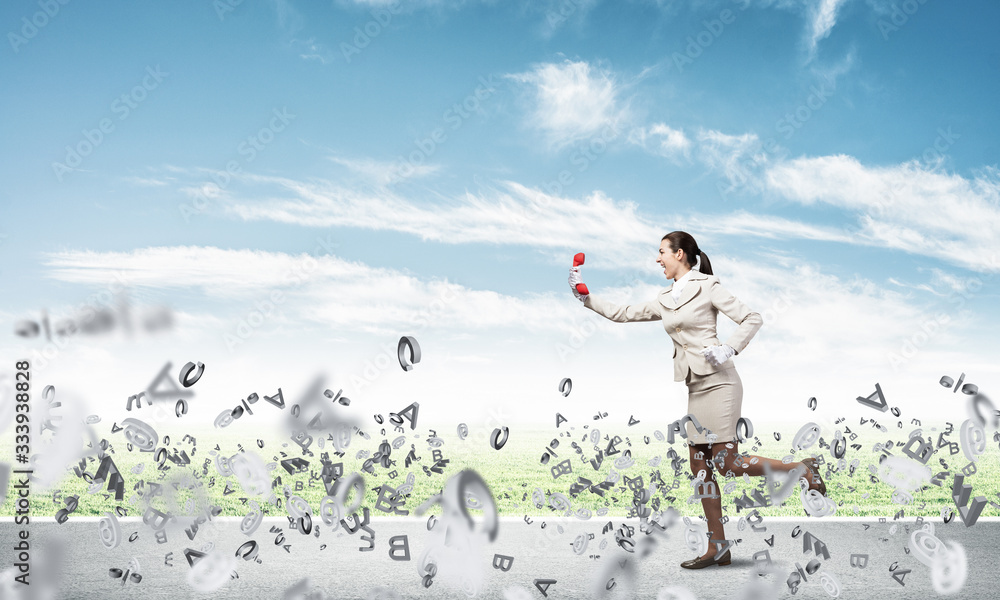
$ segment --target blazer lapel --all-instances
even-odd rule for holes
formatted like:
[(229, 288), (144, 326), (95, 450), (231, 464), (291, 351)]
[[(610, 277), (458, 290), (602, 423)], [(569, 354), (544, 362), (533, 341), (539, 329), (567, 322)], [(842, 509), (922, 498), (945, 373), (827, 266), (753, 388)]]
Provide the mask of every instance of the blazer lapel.
[(685, 304), (699, 294), (701, 287), (701, 282), (707, 279), (708, 276), (700, 272), (694, 271), (685, 285), (677, 301), (675, 301), (670, 293), (673, 287), (673, 284), (662, 292), (659, 297), (660, 302), (669, 309), (674, 310)]

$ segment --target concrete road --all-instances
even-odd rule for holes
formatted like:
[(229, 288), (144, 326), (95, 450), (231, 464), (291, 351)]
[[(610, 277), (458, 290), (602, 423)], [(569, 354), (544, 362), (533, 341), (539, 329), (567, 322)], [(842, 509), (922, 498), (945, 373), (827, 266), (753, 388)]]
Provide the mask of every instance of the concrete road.
[[(299, 591), (317, 590), (312, 598), (470, 598), (455, 574), (459, 562), (463, 578), (479, 581), (478, 598), (544, 598), (534, 580), (556, 580), (546, 587), (547, 598), (684, 598), (676, 587), (686, 588), (694, 598), (829, 598), (820, 578), (826, 573), (839, 583), (840, 598), (924, 598), (938, 596), (931, 584), (931, 570), (905, 551), (915, 527), (913, 518), (883, 523), (868, 518), (764, 519), (765, 532), (740, 531), (732, 521), (727, 527), (727, 536), (741, 540), (733, 550), (733, 564), (694, 571), (679, 568), (679, 563), (695, 555), (685, 546), (684, 523), (678, 522), (655, 544), (636, 547), (647, 554), (625, 552), (615, 541), (615, 533), (625, 522), (636, 529), (634, 539), (653, 538), (638, 531), (638, 520), (613, 519), (614, 530), (602, 533), (608, 519), (534, 518), (530, 524), (523, 520), (501, 519), (496, 541), (437, 559), (444, 567), (425, 589), (418, 568), (421, 556), (441, 532), (428, 532), (426, 518), (379, 518), (371, 517), (374, 550), (362, 552), (364, 530), (352, 535), (320, 525), (319, 537), (289, 530), (287, 519), (266, 519), (252, 536), (241, 534), (239, 519), (216, 519), (202, 526), (192, 541), (181, 529), (167, 529), (167, 543), (158, 543), (151, 530), (136, 518), (121, 519), (122, 542), (111, 551), (101, 543), (97, 518), (73, 518), (60, 526), (51, 518), (34, 519), (27, 528), (31, 554), (30, 587), (11, 582), (22, 527), (9, 518), (0, 521), (0, 570), (4, 570), (0, 592), (2, 599), (57, 597), (69, 599), (160, 598), (200, 598), (279, 599), (306, 577)], [(992, 548), (1000, 537), (1000, 519), (982, 518), (969, 529), (957, 519), (946, 525), (934, 518), (936, 538), (963, 546), (969, 573), (956, 598), (988, 598), (1000, 595), (1000, 576), (995, 571)], [(185, 549), (207, 550), (207, 543), (234, 561), (236, 575), (214, 593), (198, 593), (191, 587)], [(825, 543), (830, 558), (819, 557), (819, 569), (806, 576), (793, 597), (786, 581), (798, 564), (804, 569), (816, 553), (803, 551), (803, 535), (791, 538), (796, 526)], [(394, 560), (390, 555), (390, 538), (406, 535), (410, 560)], [(258, 542), (260, 563), (235, 558), (236, 549), (250, 540)], [(767, 549), (776, 574), (759, 576), (752, 555)], [(109, 568), (127, 570), (134, 559), (142, 578), (138, 583), (109, 576)], [(493, 567), (494, 554), (514, 557), (506, 572)], [(851, 554), (868, 554), (866, 567), (851, 567)], [(758, 586), (752, 594), (748, 581)]]

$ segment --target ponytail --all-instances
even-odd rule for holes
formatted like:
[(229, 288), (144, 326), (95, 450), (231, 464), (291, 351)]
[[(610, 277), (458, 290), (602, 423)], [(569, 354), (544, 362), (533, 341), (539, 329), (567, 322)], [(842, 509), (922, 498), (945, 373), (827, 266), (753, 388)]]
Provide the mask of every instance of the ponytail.
[(709, 275), (714, 275), (708, 256), (698, 248), (697, 243), (691, 234), (681, 231), (675, 231), (665, 235), (661, 240), (669, 240), (671, 251), (683, 250), (687, 261), (692, 270), (697, 263), (699, 272)]

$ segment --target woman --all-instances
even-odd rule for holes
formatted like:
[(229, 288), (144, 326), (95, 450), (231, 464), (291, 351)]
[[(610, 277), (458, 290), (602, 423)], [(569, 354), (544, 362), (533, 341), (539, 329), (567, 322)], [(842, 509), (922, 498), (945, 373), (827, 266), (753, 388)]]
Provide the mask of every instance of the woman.
[[(713, 274), (708, 257), (700, 251), (694, 238), (686, 232), (675, 231), (663, 236), (656, 262), (664, 268), (664, 275), (675, 282), (660, 292), (656, 299), (640, 304), (620, 307), (594, 297), (580, 279), (579, 266), (583, 264), (583, 253), (576, 255), (569, 279), (574, 294), (588, 308), (613, 321), (620, 322), (660, 320), (673, 341), (674, 381), (685, 381), (688, 388), (688, 411), (703, 429), (696, 429), (691, 422), (686, 423), (692, 473), (705, 472), (706, 487), (717, 492), (701, 499), (711, 540), (718, 543), (720, 552), (725, 539), (720, 497), (712, 470), (725, 474), (758, 476), (765, 475), (765, 465), (774, 471), (810, 472), (810, 488), (825, 494), (825, 485), (812, 458), (786, 464), (778, 460), (739, 454), (736, 427), (741, 416), (742, 384), (731, 358), (743, 351), (762, 324), (762, 316), (750, 310), (724, 288)], [(704, 556), (681, 563), (683, 568), (698, 569), (714, 564), (727, 565), (731, 563), (730, 551), (718, 556), (715, 548), (711, 545)], [(717, 339), (716, 327), (719, 310), (740, 325), (724, 345)]]

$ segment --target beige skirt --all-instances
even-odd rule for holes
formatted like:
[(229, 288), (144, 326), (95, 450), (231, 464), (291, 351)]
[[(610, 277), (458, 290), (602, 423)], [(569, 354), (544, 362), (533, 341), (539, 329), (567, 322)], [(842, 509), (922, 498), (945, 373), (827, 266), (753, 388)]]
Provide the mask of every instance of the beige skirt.
[(696, 374), (689, 370), (685, 383), (688, 387), (688, 414), (692, 414), (704, 429), (700, 434), (691, 422), (686, 423), (689, 444), (708, 444), (707, 434), (716, 434), (715, 443), (737, 441), (736, 427), (741, 415), (743, 388), (741, 380), (731, 359), (718, 371), (704, 376)]

